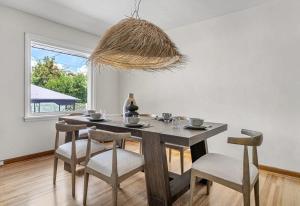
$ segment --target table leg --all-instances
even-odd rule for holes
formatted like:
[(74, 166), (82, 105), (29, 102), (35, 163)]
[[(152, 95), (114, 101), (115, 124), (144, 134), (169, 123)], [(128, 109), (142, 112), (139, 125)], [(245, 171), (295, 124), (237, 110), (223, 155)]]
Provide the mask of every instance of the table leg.
[(148, 205), (151, 206), (167, 206), (172, 205), (172, 202), (169, 181), (169, 177), (167, 163), (165, 144), (162, 142), (159, 134), (151, 134), (143, 133), (143, 149), (145, 161), (145, 176), (147, 189)]
[(194, 162), (199, 158), (204, 155), (207, 154), (208, 151), (207, 146), (207, 141), (205, 140), (203, 141), (202, 141), (198, 143), (191, 146), (190, 145), (191, 152), (192, 162)]
[[(202, 156), (203, 156), (208, 153), (207, 141), (205, 140), (203, 141), (202, 141), (198, 143), (191, 146), (190, 147), (191, 152), (192, 162), (194, 162), (199, 158)], [(207, 180), (203, 179), (199, 179), (199, 181), (203, 184), (207, 184)], [(197, 180), (198, 182), (198, 179)]]

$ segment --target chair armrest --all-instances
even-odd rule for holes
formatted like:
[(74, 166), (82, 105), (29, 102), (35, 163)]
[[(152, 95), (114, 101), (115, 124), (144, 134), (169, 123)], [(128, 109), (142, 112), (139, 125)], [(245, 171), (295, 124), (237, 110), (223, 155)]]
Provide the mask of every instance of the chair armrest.
[(242, 129), (241, 132), (242, 134), (247, 135), (253, 137), (262, 136), (262, 133), (260, 132), (250, 130), (244, 129)]
[(231, 144), (243, 145), (250, 146), (255, 146), (254, 143), (253, 138), (245, 137), (228, 137), (227, 142)]

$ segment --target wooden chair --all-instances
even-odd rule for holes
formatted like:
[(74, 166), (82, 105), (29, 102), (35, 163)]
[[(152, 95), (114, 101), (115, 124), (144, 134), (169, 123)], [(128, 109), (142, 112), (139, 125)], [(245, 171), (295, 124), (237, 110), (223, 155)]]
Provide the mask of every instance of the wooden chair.
[[(172, 144), (167, 144), (169, 143), (165, 144), (166, 148), (170, 149), (169, 150), (169, 162), (171, 162), (172, 158), (172, 150), (177, 150), (180, 154), (180, 160), (181, 174), (185, 173), (184, 172), (184, 152), (189, 149), (188, 147)], [(123, 146), (125, 149), (126, 141), (126, 140), (135, 141), (133, 142), (138, 142), (140, 147), (139, 150), (140, 154), (143, 154), (142, 142), (142, 138), (134, 136), (131, 136), (131, 137), (124, 140)], [(152, 114), (141, 114), (138, 116), (143, 117), (153, 117), (153, 118), (157, 116), (158, 115)], [(185, 120), (186, 118), (184, 117), (178, 116), (176, 117), (181, 119), (179, 120)]]
[[(127, 137), (129, 138), (124, 139), (123, 144), (123, 148), (125, 149), (126, 142), (127, 140), (139, 143), (139, 153), (142, 154), (143, 154), (142, 142), (142, 138), (135, 136), (130, 136), (132, 137)], [(149, 114), (139, 114), (140, 117), (154, 117), (157, 115)]]
[[(91, 126), (93, 127), (89, 127), (84, 129), (79, 130), (79, 131), (78, 135), (79, 139), (87, 139), (88, 137), (88, 133), (90, 129), (96, 129), (96, 128), (95, 126)], [(81, 116), (85, 114), (83, 113), (78, 112), (74, 113), (70, 113), (69, 116)]]
[(165, 145), (169, 150), (169, 162), (171, 162), (172, 156), (172, 150), (177, 150), (180, 154), (180, 162), (181, 174), (185, 173), (184, 172), (184, 152), (189, 149), (188, 147), (172, 144), (170, 144), (166, 143)]
[[(184, 172), (184, 152), (189, 149), (189, 147), (181, 146), (182, 145), (171, 144), (165, 143), (167, 149), (168, 147), (169, 151), (169, 162), (171, 162), (172, 156), (172, 150), (177, 150), (180, 154), (180, 160), (181, 174), (185, 173)], [(179, 118), (181, 120), (186, 120), (186, 117), (180, 116), (176, 116), (176, 118)]]
[(139, 153), (142, 154), (143, 154), (142, 145), (142, 138), (135, 136), (130, 136), (123, 140), (122, 148), (125, 149), (126, 143), (126, 141), (131, 141), (139, 143)]
[[(86, 166), (84, 176), (84, 187), (83, 204), (86, 205), (88, 184), (90, 174), (95, 176), (101, 179), (106, 182), (112, 186), (112, 191), (113, 205), (116, 206), (117, 204), (117, 190), (121, 182), (136, 173), (143, 170), (144, 166), (144, 159), (142, 155), (129, 151), (123, 149), (117, 148), (117, 141), (119, 141), (129, 137), (132, 135), (129, 133), (115, 133), (107, 131), (99, 130), (91, 130), (89, 133), (89, 137), (88, 141), (87, 152)], [(90, 158), (91, 144), (92, 140), (100, 140), (108, 137), (113, 140), (113, 146), (112, 150), (109, 150)]]
[[(56, 123), (56, 131), (55, 146), (54, 163), (54, 167), (53, 184), (56, 185), (56, 179), (58, 159), (60, 159), (67, 163), (71, 165), (72, 179), (72, 196), (75, 197), (75, 181), (76, 165), (80, 163), (85, 161), (86, 155), (86, 151), (88, 140), (86, 139), (82, 139), (76, 140), (75, 133), (82, 129), (86, 129), (88, 127), (85, 125), (73, 125), (67, 124), (63, 121)], [(72, 141), (61, 145), (59, 145), (59, 137), (60, 132), (65, 132), (63, 133), (72, 132)], [(97, 154), (105, 150), (105, 146), (98, 142), (92, 141), (92, 155)]]
[[(207, 194), (209, 194), (210, 186), (210, 181), (216, 182), (242, 193), (244, 201), (244, 206), (250, 206), (250, 196), (252, 188), (254, 188), (255, 196), (255, 205), (259, 206), (259, 174), (258, 165), (257, 146), (261, 146), (263, 139), (262, 133), (243, 129), (241, 133), (250, 137), (228, 137), (228, 143), (233, 144), (244, 145), (244, 154), (243, 161), (223, 155), (219, 154), (209, 153), (201, 157), (193, 163), (191, 171), (190, 196), (190, 206), (193, 202), (193, 192), (194, 190), (196, 177), (200, 177), (209, 181), (207, 185)], [(252, 155), (252, 163), (249, 163), (248, 150), (248, 146), (253, 146)]]

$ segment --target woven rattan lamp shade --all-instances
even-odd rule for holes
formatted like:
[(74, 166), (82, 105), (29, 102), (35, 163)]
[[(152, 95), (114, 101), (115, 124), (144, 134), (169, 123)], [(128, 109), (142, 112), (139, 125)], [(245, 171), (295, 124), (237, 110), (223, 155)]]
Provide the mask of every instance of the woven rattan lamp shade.
[(120, 22), (110, 28), (101, 39), (98, 45), (90, 57), (90, 61), (92, 65), (98, 67), (102, 65), (108, 65), (116, 68), (128, 70), (132, 69), (136, 69), (156, 71), (173, 68), (183, 63), (183, 55), (180, 54), (174, 43), (170, 40), (167, 34), (158, 27), (148, 21), (131, 17), (120, 21)]

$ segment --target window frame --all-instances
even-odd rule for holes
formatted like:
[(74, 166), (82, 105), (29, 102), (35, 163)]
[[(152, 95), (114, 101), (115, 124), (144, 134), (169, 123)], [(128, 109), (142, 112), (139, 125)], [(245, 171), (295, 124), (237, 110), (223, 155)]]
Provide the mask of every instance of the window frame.
[[(32, 55), (31, 51), (32, 43), (35, 43), (39, 45), (55, 49), (66, 52), (68, 54), (84, 57), (88, 58), (92, 52), (92, 49), (83, 47), (78, 45), (68, 43), (63, 41), (57, 40), (42, 36), (34, 34), (29, 33), (25, 33), (25, 90), (24, 94), (25, 94), (24, 106), (25, 104), (24, 120), (27, 121), (43, 120), (52, 119), (56, 119), (61, 116), (75, 112), (85, 112), (83, 111), (59, 112), (35, 113), (31, 113), (31, 55)], [(87, 97), (87, 104), (88, 109), (95, 109), (95, 71), (88, 65), (87, 75), (88, 83), (87, 88), (88, 92)]]

